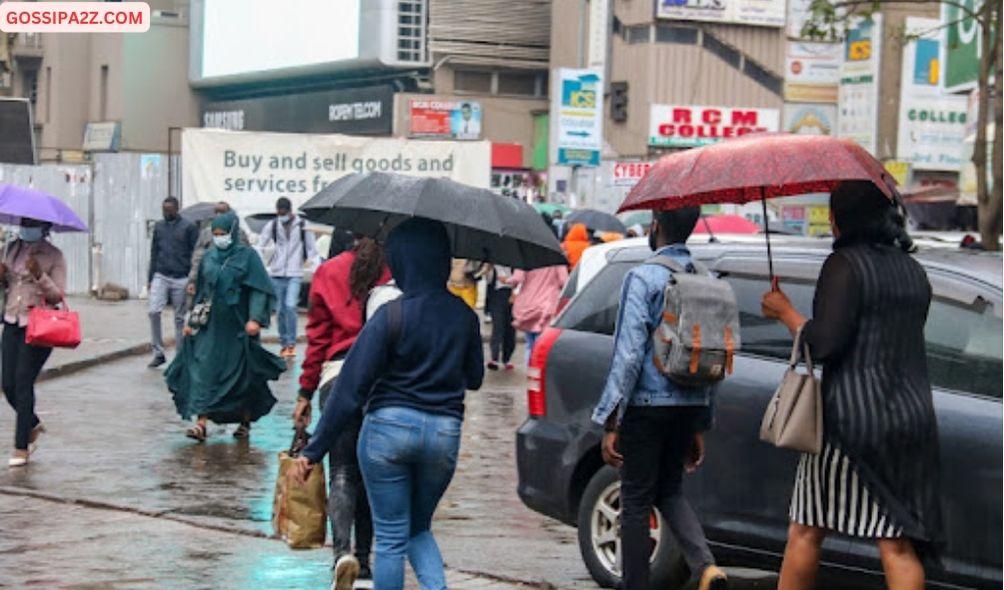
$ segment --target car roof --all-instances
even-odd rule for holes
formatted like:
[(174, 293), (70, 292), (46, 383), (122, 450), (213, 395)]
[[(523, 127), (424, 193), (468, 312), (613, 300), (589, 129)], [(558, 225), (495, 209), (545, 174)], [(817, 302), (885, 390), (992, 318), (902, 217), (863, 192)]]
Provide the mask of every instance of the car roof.
[[(980, 251), (960, 248), (928, 247), (922, 240), (915, 255), (926, 266), (933, 266), (965, 274), (1001, 290), (1004, 268), (1001, 253)], [(692, 237), (687, 244), (694, 254), (704, 260), (714, 262), (724, 256), (737, 254), (762, 255), (766, 261), (766, 243), (763, 235), (743, 236), (718, 236), (718, 242), (708, 243)], [(831, 238), (771, 235), (772, 252), (776, 258), (825, 258), (832, 250)], [(597, 246), (595, 256), (602, 254), (607, 262), (623, 262), (636, 263), (647, 259), (653, 255), (645, 238), (636, 238)], [(590, 254), (591, 248), (583, 255)]]

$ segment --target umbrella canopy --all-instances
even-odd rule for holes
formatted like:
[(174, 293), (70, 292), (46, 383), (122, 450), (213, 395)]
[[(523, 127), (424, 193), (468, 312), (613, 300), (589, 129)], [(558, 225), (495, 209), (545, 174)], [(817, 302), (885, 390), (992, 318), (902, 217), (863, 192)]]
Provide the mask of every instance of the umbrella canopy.
[(21, 218), (28, 218), (51, 223), (53, 231), (62, 232), (87, 232), (87, 225), (78, 218), (71, 208), (58, 198), (38, 190), (12, 185), (0, 185), (0, 223), (16, 225), (21, 223)]
[(330, 184), (305, 203), (300, 210), (308, 220), (331, 225), (380, 240), (385, 239), (398, 224), (412, 217), (418, 217), (444, 222), (451, 241), (453, 256), (486, 261), (522, 269), (568, 264), (558, 241), (533, 207), (517, 199), (500, 196), (486, 189), (480, 189), (442, 178), (425, 178), (378, 172), (346, 176)]
[(532, 206), (539, 212), (553, 216), (555, 212), (560, 212), (564, 215), (568, 214), (572, 209), (562, 204), (552, 203), (534, 203)]
[(706, 204), (731, 203), (741, 204), (762, 199), (816, 192), (830, 192), (843, 181), (856, 180), (872, 181), (890, 199), (894, 198), (893, 188), (895, 181), (878, 161), (859, 145), (849, 140), (831, 137), (784, 134), (752, 134), (743, 137), (668, 155), (659, 160), (632, 190), (620, 207), (619, 212), (638, 209), (673, 209)]
[(200, 202), (186, 207), (180, 211), (181, 217), (197, 224), (215, 217), (215, 209), (216, 203), (208, 202)]
[(624, 224), (618, 218), (611, 214), (606, 213), (593, 209), (578, 209), (565, 216), (564, 220), (569, 226), (580, 223), (585, 225), (589, 230), (603, 232), (611, 232), (625, 234), (627, 230)]
[(693, 233), (698, 234), (758, 234), (762, 229), (755, 223), (739, 215), (725, 214), (720, 215), (704, 216), (698, 219)]

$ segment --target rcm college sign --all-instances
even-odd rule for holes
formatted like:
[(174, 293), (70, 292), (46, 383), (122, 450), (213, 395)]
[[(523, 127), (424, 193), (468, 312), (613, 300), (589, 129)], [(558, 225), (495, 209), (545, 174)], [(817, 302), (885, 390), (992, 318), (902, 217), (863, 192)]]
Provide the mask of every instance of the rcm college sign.
[(659, 147), (696, 147), (756, 132), (777, 132), (780, 127), (780, 111), (776, 109), (727, 107), (715, 106), (686, 106), (653, 104), (650, 110), (650, 118), (649, 145)]

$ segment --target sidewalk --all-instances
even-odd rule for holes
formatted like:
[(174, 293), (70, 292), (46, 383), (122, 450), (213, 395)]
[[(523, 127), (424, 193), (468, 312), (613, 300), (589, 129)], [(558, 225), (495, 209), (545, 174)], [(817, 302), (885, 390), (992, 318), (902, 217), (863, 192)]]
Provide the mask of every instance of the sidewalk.
[[(40, 376), (42, 380), (84, 369), (109, 361), (132, 355), (150, 353), (150, 327), (146, 300), (131, 299), (122, 301), (103, 301), (88, 297), (69, 297), (67, 301), (70, 308), (79, 313), (83, 340), (80, 346), (75, 349), (55, 349)], [(166, 309), (161, 318), (164, 337), (169, 343), (173, 341), (173, 312)], [(268, 342), (277, 342), (277, 334), (274, 323), (263, 332), (263, 341)], [(298, 335), (303, 339), (306, 316), (300, 313)]]

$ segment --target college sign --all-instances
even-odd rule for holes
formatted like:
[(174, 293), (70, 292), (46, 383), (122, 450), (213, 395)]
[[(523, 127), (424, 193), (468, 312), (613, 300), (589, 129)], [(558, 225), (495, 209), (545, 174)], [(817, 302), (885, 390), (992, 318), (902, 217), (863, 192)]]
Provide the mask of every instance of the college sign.
[(776, 109), (706, 106), (685, 106), (652, 104), (650, 110), (649, 145), (657, 147), (696, 147), (706, 145), (730, 138), (758, 132), (777, 132), (780, 127), (780, 111)]
[(600, 70), (586, 69), (556, 68), (552, 74), (551, 139), (553, 163), (561, 165), (599, 166), (603, 144), (603, 89), (602, 74)]
[[(946, 2), (942, 4), (942, 15), (941, 22), (943, 27), (941, 49), (944, 76), (943, 80), (945, 89), (949, 92), (956, 92), (970, 90), (976, 87), (978, 78), (981, 49), (981, 29), (979, 23), (971, 16), (967, 16), (957, 4)], [(970, 11), (977, 11), (981, 4), (981, 0), (957, 0)]]

